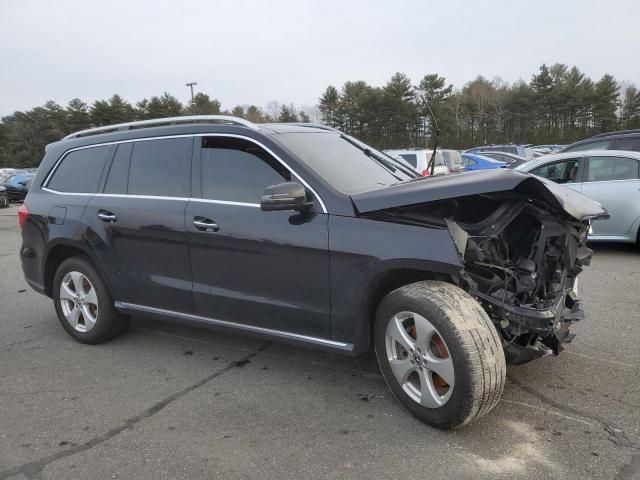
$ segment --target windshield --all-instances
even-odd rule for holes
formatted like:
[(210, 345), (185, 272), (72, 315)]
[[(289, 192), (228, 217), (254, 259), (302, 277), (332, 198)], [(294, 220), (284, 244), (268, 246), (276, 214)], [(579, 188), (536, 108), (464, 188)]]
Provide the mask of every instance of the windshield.
[(278, 134), (276, 138), (296, 154), (316, 172), (338, 190), (349, 195), (362, 192), (381, 188), (418, 177), (418, 174), (391, 157), (376, 150), (350, 137), (330, 132), (299, 132)]

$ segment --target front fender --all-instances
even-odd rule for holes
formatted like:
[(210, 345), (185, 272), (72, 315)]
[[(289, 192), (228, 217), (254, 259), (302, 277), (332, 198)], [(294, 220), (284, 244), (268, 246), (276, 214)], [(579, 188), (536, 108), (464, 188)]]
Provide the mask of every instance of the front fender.
[(369, 307), (381, 279), (393, 272), (423, 273), (423, 279), (437, 275), (453, 275), (462, 269), (461, 261), (448, 229), (408, 225), (362, 218), (331, 216), (329, 220), (329, 233), (332, 338), (354, 343), (360, 351), (368, 347), (368, 332), (371, 321)]

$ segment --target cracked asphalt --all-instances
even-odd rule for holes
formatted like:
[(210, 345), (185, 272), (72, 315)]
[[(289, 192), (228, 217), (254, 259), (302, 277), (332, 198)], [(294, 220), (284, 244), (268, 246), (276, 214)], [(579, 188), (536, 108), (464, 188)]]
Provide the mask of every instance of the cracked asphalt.
[(508, 367), (508, 381), (502, 401), (491, 413), (463, 430), (441, 432), (419, 423), (398, 406), (385, 386), (373, 357), (351, 358), (237, 335), (135, 318), (126, 334), (99, 347), (77, 344), (60, 327), (50, 300), (31, 291), (23, 279), (17, 254), (20, 242), (15, 207), (0, 211), (0, 479), (244, 479), (355, 478), (558, 479), (589, 478), (626, 480), (640, 478), (640, 252), (632, 246), (596, 245), (593, 264), (581, 275), (580, 292), (586, 303), (586, 319), (575, 327), (576, 338), (559, 357), (547, 357), (524, 366)]

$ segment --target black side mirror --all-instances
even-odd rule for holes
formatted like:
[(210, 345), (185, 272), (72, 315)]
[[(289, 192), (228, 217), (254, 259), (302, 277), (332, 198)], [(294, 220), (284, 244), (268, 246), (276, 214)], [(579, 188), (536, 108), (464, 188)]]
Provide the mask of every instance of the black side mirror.
[(313, 204), (307, 201), (305, 188), (300, 184), (293, 182), (287, 182), (281, 184), (273, 185), (265, 188), (261, 200), (260, 206), (262, 211), (272, 211), (287, 210), (302, 211), (307, 210)]

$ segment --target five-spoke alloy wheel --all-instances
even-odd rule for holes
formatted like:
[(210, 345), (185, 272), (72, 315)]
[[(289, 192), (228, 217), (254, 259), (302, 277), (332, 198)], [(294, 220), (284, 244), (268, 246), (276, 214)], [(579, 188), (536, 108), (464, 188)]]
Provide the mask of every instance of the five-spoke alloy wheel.
[(455, 383), (454, 366), (443, 339), (431, 322), (419, 314), (412, 312), (400, 312), (390, 319), (387, 326), (385, 342), (386, 352), (389, 364), (395, 378), (406, 394), (419, 404), (428, 408), (438, 408), (445, 404), (451, 397)]
[(86, 276), (77, 271), (71, 271), (63, 277), (60, 287), (60, 300), (63, 313), (66, 320), (74, 329), (80, 332), (88, 332), (95, 326), (99, 310), (97, 293), (94, 287)]
[(82, 343), (95, 344), (103, 342), (121, 333), (128, 324), (128, 317), (115, 310), (114, 302), (104, 282), (96, 270), (92, 262), (86, 256), (76, 256), (67, 259), (59, 265), (53, 279), (52, 292), (57, 315), (62, 325), (71, 336)]
[(444, 429), (457, 428), (487, 413), (498, 403), (504, 387), (506, 372), (506, 365), (502, 344), (497, 330), (478, 302), (457, 286), (445, 282), (428, 280), (407, 285), (390, 292), (379, 305), (374, 324), (374, 347), (382, 373), (391, 390), (403, 406), (418, 418), (433, 426)]

